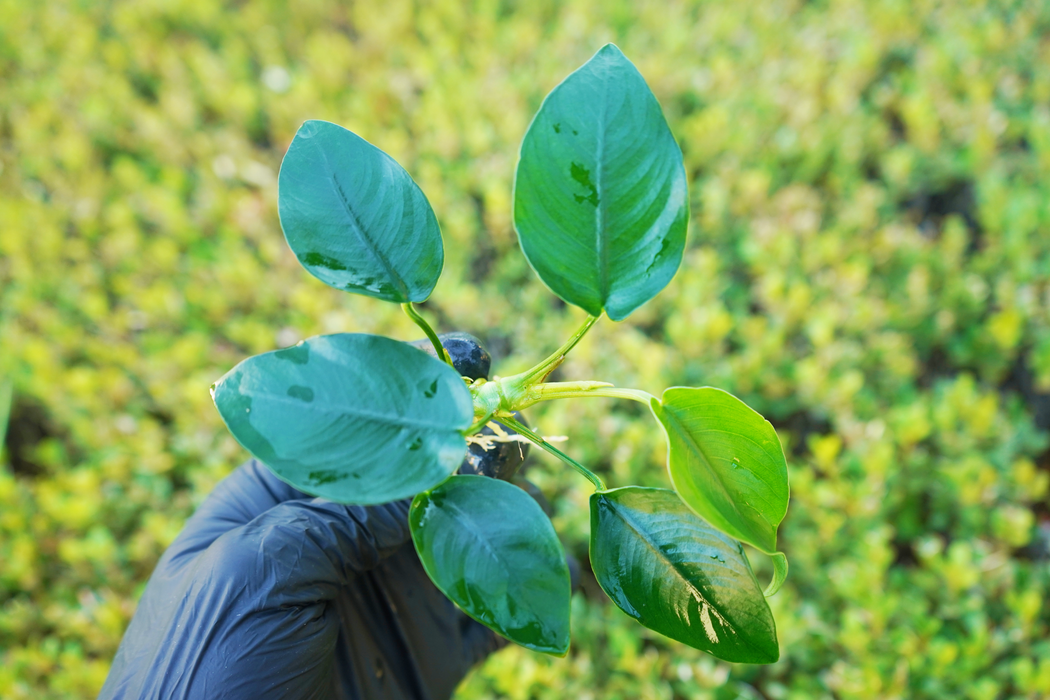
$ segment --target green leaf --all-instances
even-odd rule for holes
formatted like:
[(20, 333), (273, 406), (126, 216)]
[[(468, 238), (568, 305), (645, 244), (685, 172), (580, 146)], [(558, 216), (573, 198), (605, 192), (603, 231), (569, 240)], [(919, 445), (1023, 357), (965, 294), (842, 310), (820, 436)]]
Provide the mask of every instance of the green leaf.
[(455, 476), (429, 491), (418, 494), (412, 504), (409, 516), (412, 537), (426, 572), (438, 588), (474, 619), (524, 647), (564, 657), (569, 645), (570, 578), (562, 547), (551, 524), (536, 501), (519, 488), (507, 482), (480, 476)]
[(711, 524), (733, 537), (744, 541), (769, 554), (776, 552), (776, 530), (786, 514), (789, 495), (786, 460), (778, 437), (771, 424), (741, 401), (724, 390), (709, 388), (672, 388), (665, 391), (661, 401), (651, 400), (651, 409), (667, 434), (669, 446), (668, 465), (672, 483), (684, 502)]
[(342, 503), (375, 504), (411, 496), (442, 481), (458, 468), (467, 450), (463, 433), (473, 422), (472, 399), (461, 377), (452, 368), (410, 345), (376, 335), (340, 334), (310, 338), (293, 347), (248, 358), (236, 366), (213, 387), (213, 398), (221, 416), (236, 439), (278, 476), (302, 491)]
[(600, 586), (622, 610), (648, 628), (727, 661), (747, 663), (773, 663), (780, 657), (773, 617), (740, 543), (717, 531), (694, 514), (672, 490), (628, 487), (593, 494), (590, 499), (591, 513), (590, 562)]
[(514, 219), (524, 253), (539, 276), (556, 295), (597, 317), (604, 310), (612, 320), (621, 320), (662, 290), (675, 274), (682, 260), (688, 216), (687, 186), (682, 154), (666, 123), (659, 104), (639, 72), (617, 47), (609, 43), (547, 96), (524, 137), (515, 181)]
[(279, 176), (279, 218), (288, 243), (302, 265), (317, 278), (335, 288), (399, 303), (424, 301), (437, 283), (443, 264), (443, 246), (436, 218), (425, 196), (406, 171), (388, 155), (346, 129), (327, 121), (309, 120), (301, 126), (284, 157)]

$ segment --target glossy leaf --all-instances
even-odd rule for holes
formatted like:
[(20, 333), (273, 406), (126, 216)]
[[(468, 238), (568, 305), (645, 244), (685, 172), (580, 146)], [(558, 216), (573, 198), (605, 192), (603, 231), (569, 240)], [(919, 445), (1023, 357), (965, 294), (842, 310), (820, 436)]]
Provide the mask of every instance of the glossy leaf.
[(314, 276), (335, 288), (399, 303), (424, 301), (433, 290), (443, 267), (443, 246), (436, 218), (425, 196), (406, 171), (389, 156), (345, 128), (325, 121), (309, 120), (301, 126), (284, 157), (279, 176), (278, 200), (280, 221), (288, 243), (302, 265)]
[(668, 466), (673, 486), (684, 502), (708, 522), (733, 537), (744, 541), (769, 554), (776, 552), (776, 532), (787, 511), (789, 494), (786, 461), (778, 436), (771, 424), (741, 401), (727, 392), (713, 388), (672, 388), (665, 391), (661, 401), (651, 400), (651, 409), (665, 430), (669, 443)]
[(727, 661), (747, 663), (773, 663), (780, 657), (773, 617), (740, 543), (722, 534), (694, 514), (672, 490), (630, 487), (592, 494), (590, 557), (592, 569), (601, 587), (619, 608), (648, 628)]
[(522, 248), (532, 267), (556, 295), (596, 316), (604, 310), (611, 319), (620, 320), (661, 291), (676, 273), (682, 259), (688, 215), (687, 187), (682, 154), (669, 129), (659, 104), (639, 72), (615, 45), (608, 44), (546, 97), (524, 138), (515, 181), (514, 218)]
[(455, 476), (428, 492), (421, 493), (413, 500), (409, 517), (413, 540), (424, 567), (434, 584), (470, 616), (514, 642), (534, 650), (560, 656), (567, 652), (569, 641), (570, 578), (563, 549), (547, 516), (531, 496), (510, 483), (482, 476)]
[(213, 387), (213, 397), (225, 423), (238, 441), (280, 477), (302, 491), (343, 503), (374, 504), (409, 497), (444, 480), (459, 467), (467, 449), (463, 433), (473, 421), (472, 399), (462, 379), (451, 367), (406, 344), (383, 337), (363, 334), (339, 334), (310, 338), (293, 347), (252, 357), (238, 364)]

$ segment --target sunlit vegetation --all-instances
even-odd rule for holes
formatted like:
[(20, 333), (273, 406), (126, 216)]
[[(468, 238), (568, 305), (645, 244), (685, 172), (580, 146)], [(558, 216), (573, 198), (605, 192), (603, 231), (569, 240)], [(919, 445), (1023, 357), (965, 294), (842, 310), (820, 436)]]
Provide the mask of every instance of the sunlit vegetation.
[[(596, 377), (657, 393), (665, 386), (710, 384), (733, 392), (773, 422), (788, 452), (792, 500), (777, 543), (792, 561), (791, 577), (772, 602), (782, 659), (771, 666), (733, 666), (647, 631), (607, 602), (588, 574), (573, 602), (572, 647), (566, 660), (509, 647), (478, 668), (460, 687), (459, 698), (1028, 699), (1050, 695), (1050, 451), (1050, 43), (1050, 4), (1035, 2), (665, 2), (369, 2), (154, 0), (109, 3), (0, 0), (0, 382), (14, 386), (0, 475), (0, 698), (94, 698), (152, 566), (198, 502), (247, 455), (225, 430), (207, 388), (241, 359), (319, 333), (368, 331), (408, 340), (421, 335), (396, 306), (333, 291), (303, 271), (283, 241), (277, 219), (276, 173), (285, 149), (304, 119), (324, 119), (343, 124), (395, 157), (426, 191), (446, 238), (445, 271), (425, 312), (443, 331), (466, 330), (486, 342), (501, 376), (521, 371), (581, 324), (583, 313), (558, 302), (530, 272), (511, 227), (511, 189), (518, 145), (544, 94), (609, 40), (630, 54), (658, 98), (684, 153), (692, 212), (683, 266), (666, 290), (619, 325), (599, 323), (559, 372), (563, 381)], [(561, 447), (613, 483), (667, 486), (664, 437), (636, 404), (598, 399), (531, 407), (528, 422), (569, 436)], [(588, 484), (534, 450), (528, 476), (548, 493), (566, 548), (585, 558)], [(770, 580), (768, 558), (753, 558), (759, 579)]]

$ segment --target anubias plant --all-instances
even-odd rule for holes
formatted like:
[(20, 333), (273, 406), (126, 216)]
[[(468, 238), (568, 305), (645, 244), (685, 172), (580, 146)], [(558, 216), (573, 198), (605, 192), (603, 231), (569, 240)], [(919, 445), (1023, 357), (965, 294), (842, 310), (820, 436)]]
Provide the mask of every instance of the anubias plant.
[[(549, 93), (524, 137), (514, 186), (514, 220), (523, 251), (532, 267), (554, 294), (590, 314), (579, 330), (551, 355), (524, 373), (490, 380), (461, 377), (435, 333), (413, 306), (429, 298), (443, 267), (443, 244), (436, 218), (422, 190), (391, 157), (344, 128), (321, 120), (304, 122), (288, 149), (279, 175), (279, 215), (287, 242), (307, 271), (332, 287), (400, 304), (433, 343), (436, 358), (404, 342), (368, 334), (329, 334), (244, 360), (213, 386), (214, 402), (235, 438), (282, 479), (308, 493), (348, 504), (376, 504), (412, 496), (409, 527), (420, 558), (432, 581), (466, 613), (513, 641), (537, 651), (564, 656), (569, 644), (570, 577), (559, 538), (539, 505), (524, 490), (504, 480), (454, 474), (481, 430), (499, 422), (577, 470), (596, 487), (590, 499), (590, 560), (597, 581), (617, 606), (644, 626), (730, 662), (771, 663), (780, 657), (774, 621), (741, 542), (773, 557), (774, 578), (764, 595), (773, 595), (787, 573), (786, 557), (777, 551), (776, 535), (788, 505), (787, 469), (782, 447), (772, 426), (739, 399), (717, 388), (669, 388), (660, 397), (598, 381), (546, 382), (602, 314), (618, 322), (664, 289), (682, 260), (688, 217), (687, 188), (682, 156), (652, 92), (633, 64), (611, 43)], [(541, 401), (604, 396), (646, 404), (668, 437), (668, 471), (674, 490), (633, 486), (608, 489), (602, 479), (521, 422), (515, 413)]]

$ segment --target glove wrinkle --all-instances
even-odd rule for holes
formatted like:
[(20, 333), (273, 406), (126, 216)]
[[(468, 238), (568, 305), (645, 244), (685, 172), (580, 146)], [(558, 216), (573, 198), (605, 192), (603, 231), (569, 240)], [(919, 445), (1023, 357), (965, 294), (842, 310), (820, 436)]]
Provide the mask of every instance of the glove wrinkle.
[(264, 466), (251, 460), (222, 482), (196, 512), (155, 568), (114, 660), (99, 700), (448, 700), (465, 674), (484, 652), (503, 644), (495, 634), (467, 617), (430, 582), (411, 543), (407, 516), (410, 500), (369, 507), (336, 504), (298, 492), (272, 476)]
[(256, 460), (252, 459), (220, 483), (188, 521), (183, 531), (165, 554), (158, 566), (173, 569), (177, 575), (179, 568), (186, 565), (185, 557), (192, 557), (207, 548), (222, 534), (235, 527), (246, 524), (271, 508), (281, 503), (295, 500), (312, 499), (309, 495), (295, 489), (279, 479), (264, 465)]
[(336, 673), (333, 678), (332, 692), (335, 699), (380, 698), (393, 700), (410, 699), (429, 700), (411, 666), (405, 645), (399, 634), (393, 633), (399, 622), (384, 603), (373, 576), (367, 575), (358, 579), (355, 586), (343, 592), (334, 605), (341, 622), (339, 628), (351, 634), (341, 633), (334, 651)]

